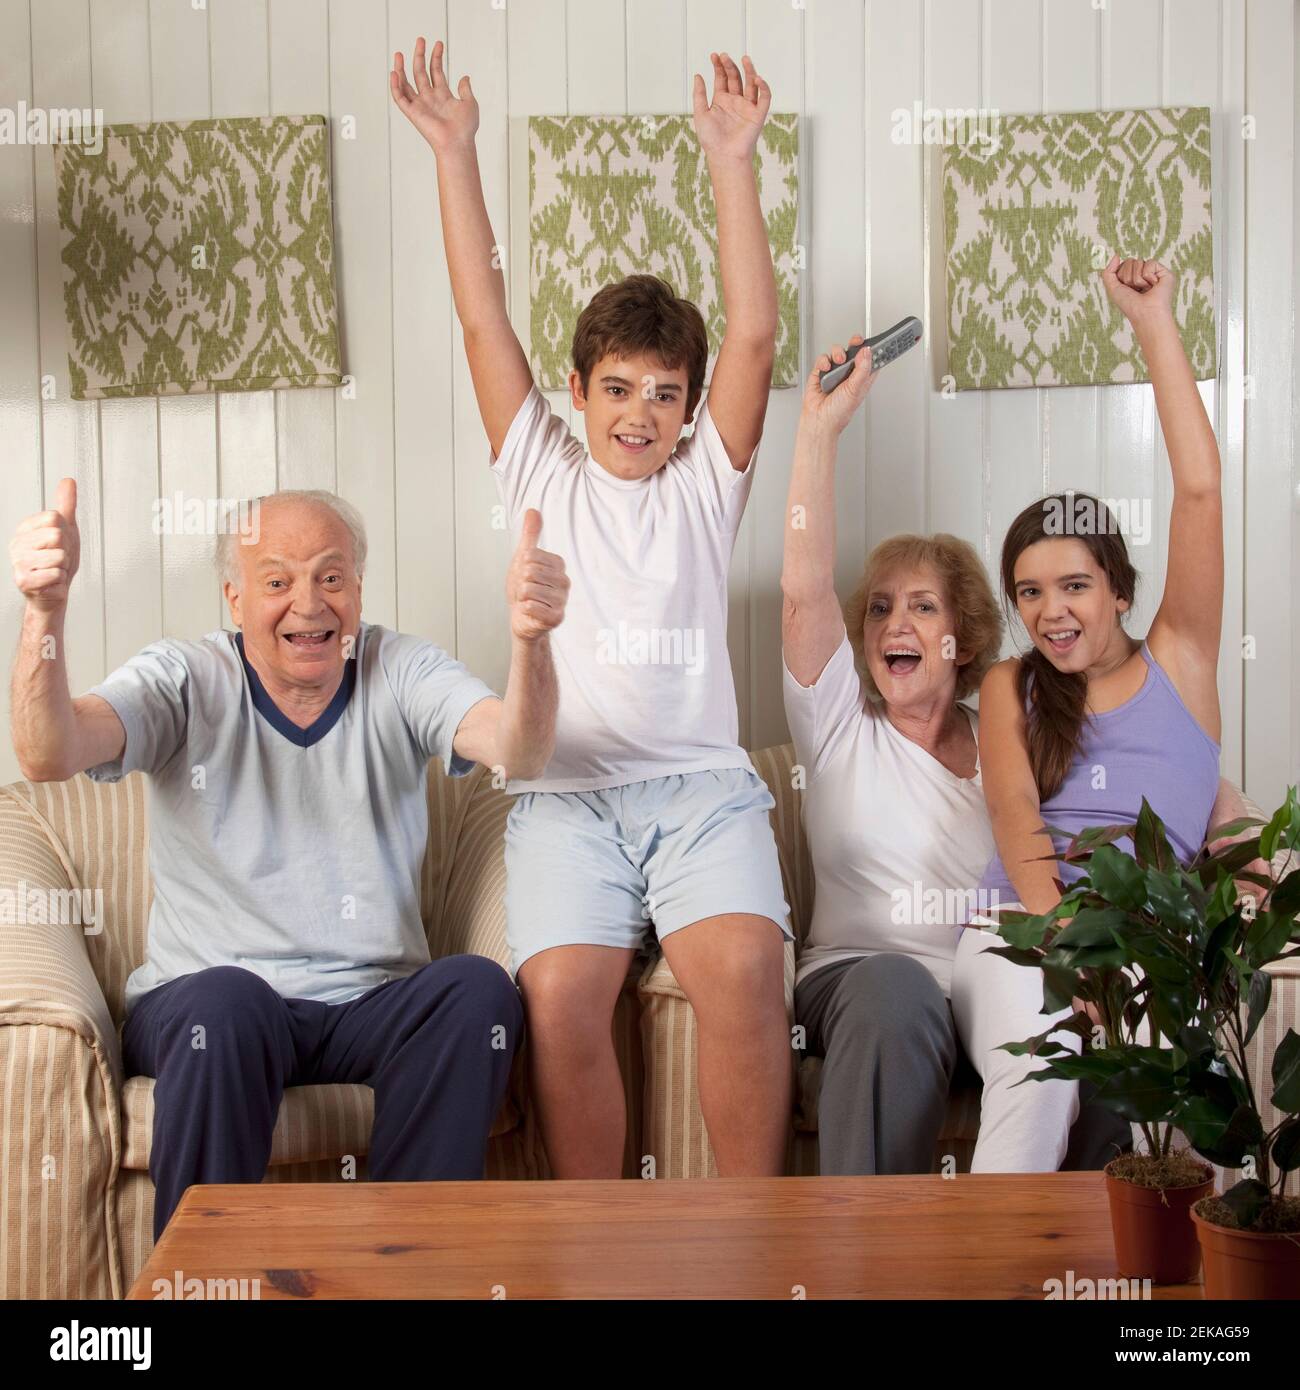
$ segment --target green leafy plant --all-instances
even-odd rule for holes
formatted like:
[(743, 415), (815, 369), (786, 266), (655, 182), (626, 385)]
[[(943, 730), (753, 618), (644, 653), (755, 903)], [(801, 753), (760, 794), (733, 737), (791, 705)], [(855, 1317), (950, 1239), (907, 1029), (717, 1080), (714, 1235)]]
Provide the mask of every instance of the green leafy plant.
[[(1140, 1127), (1147, 1154), (1167, 1157), (1178, 1129), (1204, 1159), (1227, 1168), (1244, 1168), (1247, 1174), (1221, 1198), (1242, 1228), (1266, 1228), (1270, 1209), (1280, 1203), (1287, 1174), (1300, 1167), (1300, 1036), (1289, 1029), (1273, 1055), (1271, 1103), (1283, 1118), (1266, 1130), (1245, 1054), (1268, 1010), (1273, 980), (1265, 966), (1300, 954), (1300, 806), (1294, 786), (1269, 822), (1245, 818), (1210, 831), (1211, 844), (1186, 865), (1179, 862), (1162, 822), (1144, 799), (1136, 823), (1090, 828), (1076, 835), (1047, 826), (1045, 832), (1069, 841), (1065, 851), (1043, 857), (1081, 867), (1083, 876), (1062, 890), (1061, 900), (1049, 913), (1003, 912), (997, 930), (1005, 945), (990, 949), (1022, 966), (1042, 969), (1045, 1013), (1072, 1012), (1037, 1036), (1003, 1048), (1046, 1063), (1027, 1080), (1088, 1079), (1098, 1086), (1096, 1099)], [(1125, 838), (1134, 846), (1131, 854), (1115, 843)], [(1249, 867), (1262, 859), (1268, 873)]]

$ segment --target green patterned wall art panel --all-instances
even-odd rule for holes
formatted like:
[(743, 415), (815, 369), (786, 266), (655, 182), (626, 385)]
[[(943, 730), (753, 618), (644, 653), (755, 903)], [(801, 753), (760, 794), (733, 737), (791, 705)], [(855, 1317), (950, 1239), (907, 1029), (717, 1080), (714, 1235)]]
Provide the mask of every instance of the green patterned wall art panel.
[[(706, 164), (689, 115), (639, 116), (530, 117), (528, 125), (530, 298), (530, 356), (535, 379), (542, 389), (564, 389), (571, 364), (571, 342), (577, 316), (599, 288), (632, 273), (655, 273), (699, 307), (709, 330), (710, 371), (726, 325), (717, 262), (716, 215)], [(773, 254), (779, 314), (773, 387), (799, 385), (799, 344), (797, 220), (798, 116), (772, 113), (763, 127), (755, 157), (761, 205)]]
[(1131, 383), (1149, 380), (1131, 325), (1110, 305), (1098, 272), (1113, 254), (1159, 260), (1179, 276), (1174, 314), (1197, 379), (1213, 378), (1217, 368), (1211, 209), (1210, 111), (1206, 106), (1000, 117), (991, 142), (973, 138), (945, 146), (942, 177), (950, 373), (959, 389)]
[(71, 142), (55, 145), (55, 160), (72, 396), (77, 399), (162, 395), (339, 384), (341, 380), (328, 157), (328, 127), (323, 115), (269, 118), (228, 118), (105, 127), (101, 152)]

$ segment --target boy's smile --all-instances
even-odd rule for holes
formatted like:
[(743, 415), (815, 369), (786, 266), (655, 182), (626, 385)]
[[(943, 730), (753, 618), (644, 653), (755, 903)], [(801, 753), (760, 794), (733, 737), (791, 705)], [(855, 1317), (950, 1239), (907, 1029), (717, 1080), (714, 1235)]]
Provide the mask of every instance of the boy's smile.
[(662, 467), (677, 445), (686, 421), (687, 375), (684, 367), (669, 368), (651, 356), (621, 357), (607, 354), (593, 366), (585, 391), (578, 373), (571, 371), (569, 381), (573, 404), (585, 417), (587, 439), (592, 458), (611, 475), (627, 482), (646, 478)]

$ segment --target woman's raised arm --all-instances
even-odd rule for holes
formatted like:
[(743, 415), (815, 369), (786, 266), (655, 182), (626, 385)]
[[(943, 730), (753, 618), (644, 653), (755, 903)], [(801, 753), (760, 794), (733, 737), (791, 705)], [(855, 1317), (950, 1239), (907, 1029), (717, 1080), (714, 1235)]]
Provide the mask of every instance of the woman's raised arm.
[(785, 665), (802, 686), (814, 685), (845, 634), (842, 612), (834, 587), (835, 533), (835, 470), (839, 436), (864, 399), (878, 373), (870, 371), (869, 348), (858, 353), (849, 375), (827, 396), (819, 385), (819, 373), (846, 359), (846, 351), (838, 345), (818, 359), (807, 382), (794, 453), (784, 530), (782, 636)]

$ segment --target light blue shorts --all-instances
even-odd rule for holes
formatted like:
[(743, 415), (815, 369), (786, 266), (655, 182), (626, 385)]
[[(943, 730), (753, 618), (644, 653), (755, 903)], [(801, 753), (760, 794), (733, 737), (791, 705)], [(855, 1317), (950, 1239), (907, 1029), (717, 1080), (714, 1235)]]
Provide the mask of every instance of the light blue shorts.
[(505, 838), (507, 936), (514, 974), (531, 955), (555, 946), (589, 944), (645, 950), (674, 931), (711, 916), (733, 913), (767, 916), (792, 941), (777, 849), (767, 814), (776, 804), (764, 781), (749, 767), (672, 775), (590, 792), (526, 792), (518, 795), (507, 819)]

